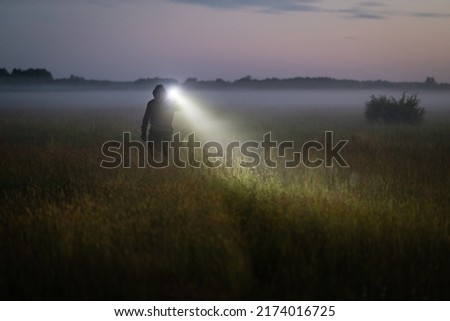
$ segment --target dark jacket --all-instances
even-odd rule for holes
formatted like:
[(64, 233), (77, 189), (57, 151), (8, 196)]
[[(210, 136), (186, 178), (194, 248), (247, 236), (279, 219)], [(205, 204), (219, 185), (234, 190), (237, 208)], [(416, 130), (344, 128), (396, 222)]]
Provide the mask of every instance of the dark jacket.
[(141, 130), (142, 134), (145, 134), (149, 123), (151, 124), (150, 131), (172, 131), (172, 121), (174, 116), (175, 108), (173, 105), (166, 101), (161, 102), (154, 99), (147, 104), (146, 111), (143, 120)]

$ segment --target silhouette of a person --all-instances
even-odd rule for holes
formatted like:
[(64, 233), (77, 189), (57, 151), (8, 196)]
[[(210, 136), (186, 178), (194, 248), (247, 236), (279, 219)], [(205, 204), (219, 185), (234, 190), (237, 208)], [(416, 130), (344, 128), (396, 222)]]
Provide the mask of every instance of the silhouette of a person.
[[(151, 153), (155, 146), (159, 151), (162, 142), (170, 142), (172, 139), (173, 130), (172, 126), (172, 122), (175, 110), (175, 106), (169, 102), (167, 98), (168, 94), (164, 86), (159, 84), (154, 88), (153, 93), (154, 98), (148, 104), (143, 119), (141, 130), (141, 137), (144, 141), (148, 141), (148, 146)], [(167, 151), (168, 145), (163, 144), (164, 154), (167, 155), (168, 149)], [(148, 125), (150, 122), (150, 128), (147, 136), (146, 134)]]

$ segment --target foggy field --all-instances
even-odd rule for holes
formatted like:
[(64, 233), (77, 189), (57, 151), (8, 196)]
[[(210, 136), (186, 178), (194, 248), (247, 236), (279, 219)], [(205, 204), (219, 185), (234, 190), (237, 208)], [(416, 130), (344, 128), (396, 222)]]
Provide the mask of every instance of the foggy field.
[(151, 91), (51, 92), (0, 93), (0, 299), (69, 300), (211, 300), (220, 299), (285, 300), (450, 300), (450, 175), (450, 92), (427, 91), (418, 93), (426, 110), (425, 121), (420, 126), (367, 124), (364, 119), (364, 103), (373, 94), (402, 95), (391, 91), (257, 91), (197, 92), (191, 93), (206, 116), (198, 123), (192, 123), (184, 110), (175, 115), (174, 128), (185, 136), (194, 130), (201, 139), (233, 140), (259, 140), (270, 130), (274, 139), (295, 141), (296, 147), (311, 139), (322, 141), (326, 130), (334, 131), (335, 139), (350, 139), (341, 152), (350, 167), (273, 169), (262, 166), (255, 168), (185, 168), (105, 169), (100, 167), (102, 144), (109, 140), (120, 140), (124, 131), (132, 132), (133, 139), (139, 140), (141, 120)]

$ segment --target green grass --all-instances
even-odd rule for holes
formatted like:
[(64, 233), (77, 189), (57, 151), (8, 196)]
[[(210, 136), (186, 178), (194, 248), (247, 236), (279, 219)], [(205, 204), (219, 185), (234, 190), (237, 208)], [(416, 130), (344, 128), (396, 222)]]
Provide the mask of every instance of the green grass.
[[(293, 140), (300, 144), (310, 139), (323, 139), (323, 130), (334, 130), (337, 137), (351, 139), (342, 153), (351, 168), (243, 169), (239, 168), (201, 169), (102, 169), (100, 146), (107, 140), (120, 138), (123, 131), (132, 131), (136, 140), (143, 111), (139, 109), (88, 109), (0, 108), (0, 299), (111, 299), (115, 300), (190, 299), (351, 300), (370, 299), (401, 300), (450, 299), (450, 266), (449, 153), (450, 141), (449, 116), (444, 112), (429, 116), (421, 126), (366, 125), (364, 121), (364, 111), (347, 113), (291, 110), (285, 112), (263, 109), (256, 114), (232, 106), (225, 111), (211, 111), (215, 116), (229, 120), (239, 138), (256, 138), (270, 129), (276, 138)], [(183, 127), (182, 118), (178, 116), (178, 128), (188, 132), (188, 126)]]

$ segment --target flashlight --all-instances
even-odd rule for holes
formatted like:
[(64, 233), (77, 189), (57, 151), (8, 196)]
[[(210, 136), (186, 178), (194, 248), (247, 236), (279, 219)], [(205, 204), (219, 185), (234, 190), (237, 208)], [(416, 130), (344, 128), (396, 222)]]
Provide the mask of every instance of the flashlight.
[(168, 98), (175, 101), (180, 99), (180, 93), (179, 88), (175, 87), (173, 87), (168, 90)]

